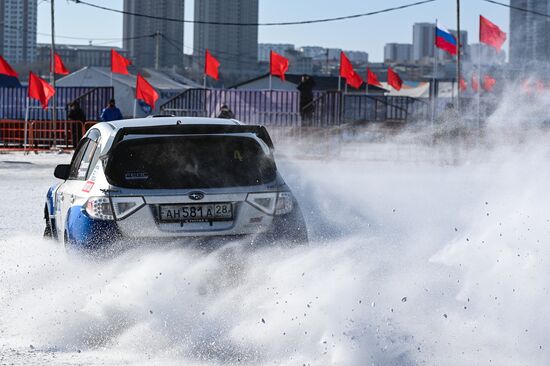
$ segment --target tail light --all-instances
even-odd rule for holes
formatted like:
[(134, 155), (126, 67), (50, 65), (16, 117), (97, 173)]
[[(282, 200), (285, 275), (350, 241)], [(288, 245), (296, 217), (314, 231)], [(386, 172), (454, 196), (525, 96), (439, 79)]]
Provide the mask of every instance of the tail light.
[(277, 201), (275, 209), (275, 215), (282, 215), (290, 213), (293, 209), (293, 197), (291, 193), (289, 192), (279, 192), (277, 197)]
[(277, 196), (276, 193), (252, 193), (248, 195), (246, 201), (252, 205), (267, 214), (272, 215), (274, 214)]
[(119, 220), (127, 217), (145, 205), (145, 201), (144, 201), (143, 197), (112, 197), (111, 199), (116, 219)]
[(290, 213), (293, 209), (293, 195), (289, 192), (281, 192), (277, 193), (256, 193), (248, 195), (246, 201), (255, 207), (266, 213), (270, 215), (282, 215)]
[(90, 217), (101, 220), (112, 220), (116, 219), (119, 220), (127, 217), (142, 207), (145, 203), (143, 197), (113, 197), (110, 199), (107, 197), (90, 197), (86, 203), (86, 211)]
[(113, 220), (114, 218), (112, 207), (108, 197), (92, 197), (87, 200), (85, 207), (87, 214), (91, 217), (95, 219), (104, 220)]

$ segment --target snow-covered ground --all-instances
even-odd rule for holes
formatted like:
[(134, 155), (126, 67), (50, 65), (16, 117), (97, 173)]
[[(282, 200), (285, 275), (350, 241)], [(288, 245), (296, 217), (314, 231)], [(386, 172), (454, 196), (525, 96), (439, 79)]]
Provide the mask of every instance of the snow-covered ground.
[(115, 258), (93, 261), (66, 254), (59, 244), (42, 240), (42, 207), (55, 164), (69, 161), (70, 155), (0, 154), (0, 364), (133, 364), (216, 365), (220, 364), (325, 365), (550, 365), (548, 329), (550, 325), (549, 296), (550, 274), (550, 181), (548, 136), (537, 133), (517, 145), (509, 141), (488, 149), (478, 146), (459, 153), (459, 160), (448, 162), (457, 149), (445, 146), (437, 149), (407, 147), (405, 156), (384, 154), (403, 147), (387, 142), (382, 150), (369, 144), (344, 159), (311, 159), (279, 158), (279, 166), (301, 202), (310, 231), (311, 245), (305, 248), (265, 248), (250, 250), (235, 242), (210, 253), (186, 247), (184, 243), (135, 249)]

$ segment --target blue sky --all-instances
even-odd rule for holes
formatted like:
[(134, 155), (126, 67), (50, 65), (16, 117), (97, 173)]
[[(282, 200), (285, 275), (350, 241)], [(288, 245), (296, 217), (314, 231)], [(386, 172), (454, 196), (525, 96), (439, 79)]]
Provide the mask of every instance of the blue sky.
[[(372, 61), (382, 61), (384, 44), (391, 42), (406, 43), (412, 42), (412, 25), (416, 22), (433, 22), (437, 17), (448, 29), (454, 29), (456, 25), (455, 7), (457, 0), (437, 0), (436, 2), (398, 11), (351, 20), (324, 24), (277, 27), (260, 27), (259, 41), (265, 43), (292, 43), (297, 46), (310, 45), (367, 51)], [(56, 31), (58, 43), (88, 44), (88, 39), (93, 39), (93, 44), (121, 45), (122, 29), (122, 15), (95, 9), (64, 0), (56, 0)], [(285, 21), (322, 18), (362, 13), (410, 3), (416, 0), (260, 0), (260, 22)], [(478, 15), (482, 14), (508, 32), (509, 28), (509, 12), (506, 8), (490, 4), (481, 0), (462, 0), (461, 22), (462, 28), (468, 30), (470, 43), (478, 42)], [(45, 0), (39, 0), (38, 25), (38, 33), (50, 34), (50, 2)], [(87, 0), (96, 4), (122, 9), (123, 0)], [(185, 43), (192, 47), (192, 25), (185, 28)], [(186, 0), (186, 19), (193, 17), (193, 1)], [(38, 38), (39, 42), (49, 42), (50, 38), (46, 35), (39, 34)], [(84, 39), (61, 38), (62, 35)], [(507, 50), (508, 41), (503, 49)]]

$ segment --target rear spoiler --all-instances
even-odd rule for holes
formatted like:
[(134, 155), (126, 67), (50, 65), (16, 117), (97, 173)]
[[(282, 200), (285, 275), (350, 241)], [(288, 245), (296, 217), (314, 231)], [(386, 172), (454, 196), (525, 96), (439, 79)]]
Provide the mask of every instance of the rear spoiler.
[(120, 129), (117, 133), (113, 141), (112, 148), (123, 140), (125, 136), (132, 135), (183, 135), (206, 134), (224, 134), (247, 133), (253, 133), (267, 145), (272, 151), (274, 148), (273, 143), (265, 127), (258, 125), (240, 125), (208, 124), (179, 124), (175, 125), (148, 126), (144, 127), (125, 127)]

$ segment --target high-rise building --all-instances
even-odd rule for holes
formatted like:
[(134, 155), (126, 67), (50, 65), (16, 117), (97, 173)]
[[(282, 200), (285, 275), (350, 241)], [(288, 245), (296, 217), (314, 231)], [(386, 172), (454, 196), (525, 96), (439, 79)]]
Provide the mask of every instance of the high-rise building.
[(33, 62), (36, 58), (37, 15), (37, 0), (0, 0), (0, 51), (3, 57), (11, 64), (28, 63)]
[(435, 28), (435, 23), (415, 23), (413, 26), (413, 61), (421, 61), (427, 58), (432, 58), (434, 54)]
[[(197, 65), (202, 65), (202, 60), (206, 48), (220, 61), (222, 69), (226, 72), (244, 75), (250, 75), (256, 72), (258, 57), (258, 26), (247, 26), (225, 25), (194, 23), (194, 53)], [(259, 17), (259, 0), (195, 0), (194, 9), (196, 21), (257, 24)]]
[(407, 63), (412, 61), (412, 51), (413, 45), (409, 44), (387, 43), (384, 48), (384, 62), (393, 63)]
[[(124, 14), (123, 19), (123, 48), (127, 50), (132, 61), (136, 66), (145, 67), (155, 67), (158, 55), (158, 67), (164, 67), (183, 66), (184, 30), (183, 22), (168, 21)], [(184, 0), (124, 0), (124, 11), (134, 13), (184, 20)]]
[[(522, 63), (526, 57), (528, 48), (526, 40), (527, 32), (527, 23), (528, 13), (518, 10), (510, 9), (510, 26), (509, 43), (510, 63)], [(510, 0), (510, 6), (527, 9), (529, 1), (527, 0)]]
[[(546, 18), (535, 13), (550, 14), (550, 0), (510, 0), (510, 30), (509, 34), (510, 44), (509, 43), (510, 62), (517, 65), (533, 65), (550, 62), (550, 37), (547, 36), (550, 32), (550, 25), (547, 18)], [(531, 11), (529, 12), (515, 9), (513, 8), (525, 9)]]

